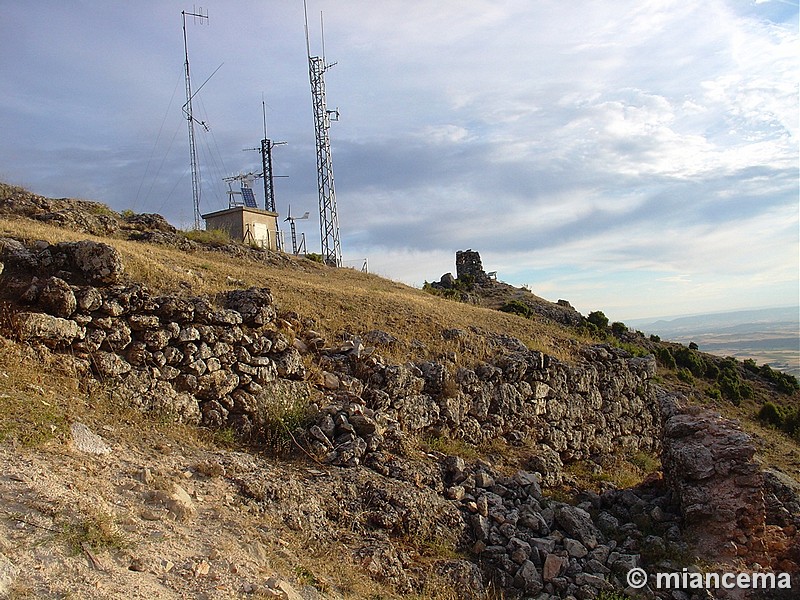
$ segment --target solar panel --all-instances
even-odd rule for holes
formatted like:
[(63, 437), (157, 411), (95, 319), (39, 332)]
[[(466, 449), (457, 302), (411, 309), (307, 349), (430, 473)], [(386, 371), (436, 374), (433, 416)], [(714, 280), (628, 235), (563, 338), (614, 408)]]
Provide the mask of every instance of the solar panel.
[(253, 190), (248, 187), (242, 186), (241, 190), (244, 203), (246, 207), (254, 208), (258, 208), (254, 194)]

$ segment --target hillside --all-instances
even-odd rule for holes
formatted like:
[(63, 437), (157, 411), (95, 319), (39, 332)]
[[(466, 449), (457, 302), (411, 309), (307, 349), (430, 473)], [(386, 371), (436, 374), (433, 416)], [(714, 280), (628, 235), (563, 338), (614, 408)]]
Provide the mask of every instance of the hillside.
[[(13, 598), (64, 597), (500, 598), (617, 598), (638, 593), (626, 584), (626, 574), (636, 566), (649, 572), (728, 569), (794, 574), (800, 561), (800, 448), (795, 440), (755, 417), (766, 403), (775, 407), (787, 427), (800, 395), (774, 374), (590, 321), (568, 307), (498, 283), (472, 303), (458, 302), (367, 274), (246, 247), (215, 236), (177, 231), (157, 215), (118, 214), (95, 202), (40, 198), (19, 188), (0, 184), (0, 461), (3, 465), (0, 500), (0, 593)], [(649, 597), (676, 597), (652, 586)], [(515, 300), (515, 312), (497, 311)]]

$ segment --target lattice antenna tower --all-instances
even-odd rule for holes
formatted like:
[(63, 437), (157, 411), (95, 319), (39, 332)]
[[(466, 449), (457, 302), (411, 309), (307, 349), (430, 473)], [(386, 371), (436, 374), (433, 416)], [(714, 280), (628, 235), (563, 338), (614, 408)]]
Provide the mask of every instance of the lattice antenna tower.
[[(185, 74), (186, 102), (183, 107), (183, 112), (186, 117), (188, 125), (192, 187), (192, 195), (194, 215), (194, 229), (199, 230), (201, 226), (200, 204), (201, 190), (200, 177), (195, 140), (194, 125), (196, 120), (193, 115), (192, 106), (193, 93), (192, 93), (188, 52), (188, 46), (186, 28), (186, 16), (193, 17), (196, 22), (208, 21), (208, 14), (202, 14), (202, 7), (199, 12), (190, 12), (182, 11), (184, 48), (185, 52)], [(207, 129), (206, 123), (197, 121), (201, 125)]]
[(307, 4), (304, 0), (305, 29), (315, 125), (320, 219), (321, 252), (324, 263), (341, 268), (342, 258), (339, 234), (339, 227), (334, 183), (330, 137), (329, 136), (330, 124), (332, 120), (338, 120), (339, 115), (338, 110), (327, 111), (324, 73), (337, 63), (326, 63), (324, 48), (324, 27), (322, 21), (322, 13), (320, 13), (320, 21), (322, 40), (322, 56), (311, 56), (309, 36)]

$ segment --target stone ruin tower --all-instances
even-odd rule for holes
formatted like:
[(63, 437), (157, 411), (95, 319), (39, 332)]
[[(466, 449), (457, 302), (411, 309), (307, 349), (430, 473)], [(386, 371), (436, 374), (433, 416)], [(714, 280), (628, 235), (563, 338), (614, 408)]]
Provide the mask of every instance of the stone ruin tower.
[(479, 252), (469, 249), (462, 251), (456, 251), (456, 266), (457, 278), (463, 281), (465, 276), (472, 279), (475, 284), (486, 284), (490, 283), (490, 278), (483, 269)]

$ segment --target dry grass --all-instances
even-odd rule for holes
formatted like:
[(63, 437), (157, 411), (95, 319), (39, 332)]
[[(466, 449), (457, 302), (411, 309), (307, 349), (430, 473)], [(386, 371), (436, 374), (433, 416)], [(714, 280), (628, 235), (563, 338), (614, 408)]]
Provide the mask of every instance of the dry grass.
[(120, 439), (139, 440), (141, 435), (153, 433), (178, 437), (185, 446), (214, 448), (219, 445), (210, 431), (171, 422), (154, 415), (146, 415), (129, 406), (121, 405), (113, 400), (109, 390), (94, 380), (82, 379), (78, 374), (69, 356), (54, 354), (43, 348), (34, 348), (8, 340), (0, 335), (0, 430), (0, 442), (28, 448), (58, 448), (71, 438), (70, 426), (76, 419), (93, 428), (99, 428), (108, 423), (118, 424), (117, 435)]
[[(575, 334), (557, 325), (443, 299), (391, 280), (349, 269), (333, 269), (305, 259), (290, 257), (288, 266), (278, 266), (249, 259), (236, 259), (218, 252), (204, 250), (188, 253), (158, 245), (115, 239), (102, 238), (65, 230), (27, 219), (0, 219), (0, 236), (15, 236), (30, 240), (45, 240), (51, 243), (87, 239), (109, 243), (117, 248), (123, 256), (126, 272), (131, 280), (144, 283), (158, 294), (181, 290), (185, 293), (214, 295), (231, 287), (226, 281), (230, 278), (242, 281), (248, 286), (265, 286), (271, 288), (279, 308), (313, 320), (315, 329), (332, 342), (343, 333), (356, 334), (379, 328), (406, 343), (414, 339), (424, 342), (432, 359), (453, 351), (479, 359), (486, 358), (491, 353), (481, 335), (469, 335), (457, 343), (441, 340), (441, 330), (453, 328), (468, 330), (473, 326), (485, 331), (501, 332), (519, 338), (531, 349), (543, 351), (567, 362), (573, 359)], [(406, 349), (400, 356), (407, 361), (408, 353)]]
[(578, 488), (602, 491), (605, 483), (612, 483), (615, 487), (623, 489), (634, 487), (643, 482), (649, 475), (660, 470), (661, 466), (660, 460), (657, 456), (643, 452), (638, 452), (629, 456), (617, 455), (608, 459), (604, 464), (600, 465), (585, 461), (577, 461), (567, 465), (566, 470), (578, 483)]
[(82, 412), (86, 407), (78, 407), (84, 402), (78, 397), (79, 391), (75, 374), (51, 356), (45, 356), (0, 337), (0, 411), (4, 417), (0, 420), (0, 441), (8, 440), (26, 446), (40, 446), (52, 439), (65, 436), (68, 431), (70, 418), (76, 413)]

